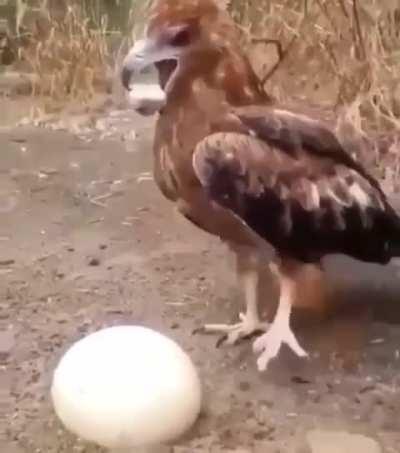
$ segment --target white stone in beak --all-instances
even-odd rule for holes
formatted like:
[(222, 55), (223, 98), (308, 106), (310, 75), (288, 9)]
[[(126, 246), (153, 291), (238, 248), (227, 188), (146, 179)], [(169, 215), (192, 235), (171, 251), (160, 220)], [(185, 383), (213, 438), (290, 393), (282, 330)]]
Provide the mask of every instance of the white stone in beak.
[(157, 83), (133, 83), (131, 86), (131, 91), (128, 92), (128, 101), (130, 106), (139, 113), (143, 115), (152, 115), (158, 112), (165, 105), (166, 99), (166, 95)]

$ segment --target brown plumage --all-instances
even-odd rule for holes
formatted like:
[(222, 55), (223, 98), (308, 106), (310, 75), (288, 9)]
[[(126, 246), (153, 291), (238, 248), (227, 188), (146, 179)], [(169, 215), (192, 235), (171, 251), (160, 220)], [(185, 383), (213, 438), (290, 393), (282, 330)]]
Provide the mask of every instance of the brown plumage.
[(240, 49), (237, 29), (226, 12), (222, 11), (210, 0), (158, 0), (152, 9), (144, 41), (137, 42), (126, 58), (122, 74), (123, 83), (128, 88), (132, 73), (154, 62), (159, 70), (160, 84), (166, 94), (166, 100), (157, 122), (154, 146), (154, 169), (155, 179), (162, 193), (177, 205), (182, 214), (201, 229), (218, 236), (234, 250), (238, 259), (239, 277), (243, 280), (247, 309), (239, 324), (232, 326), (217, 325), (205, 326), (206, 330), (226, 332), (229, 344), (257, 330), (266, 330), (266, 324), (259, 319), (257, 308), (257, 288), (261, 267), (268, 262), (268, 243), (274, 247), (278, 258), (277, 265), (272, 268), (279, 279), (281, 291), (277, 313), (268, 331), (255, 341), (254, 347), (260, 354), (258, 361), (259, 369), (265, 369), (270, 359), (277, 355), (282, 343), (286, 343), (299, 356), (306, 356), (290, 328), (289, 321), (292, 304), (299, 299), (297, 291), (305, 264), (311, 264), (318, 270), (321, 257), (331, 253), (344, 253), (366, 261), (387, 262), (396, 251), (400, 236), (400, 223), (376, 181), (344, 151), (333, 133), (317, 120), (295, 113), (273, 107), (246, 57)]

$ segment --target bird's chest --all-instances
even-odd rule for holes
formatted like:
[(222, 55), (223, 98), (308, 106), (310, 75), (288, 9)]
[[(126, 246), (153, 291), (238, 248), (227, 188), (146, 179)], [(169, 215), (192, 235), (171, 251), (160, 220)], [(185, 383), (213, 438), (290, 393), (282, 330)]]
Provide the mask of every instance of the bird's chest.
[(186, 113), (182, 111), (164, 117), (160, 117), (157, 123), (154, 146), (154, 175), (156, 183), (164, 195), (171, 200), (176, 200), (183, 197), (186, 191), (199, 184), (194, 172), (192, 164), (192, 158), (196, 145), (211, 132), (211, 127), (202, 114)]

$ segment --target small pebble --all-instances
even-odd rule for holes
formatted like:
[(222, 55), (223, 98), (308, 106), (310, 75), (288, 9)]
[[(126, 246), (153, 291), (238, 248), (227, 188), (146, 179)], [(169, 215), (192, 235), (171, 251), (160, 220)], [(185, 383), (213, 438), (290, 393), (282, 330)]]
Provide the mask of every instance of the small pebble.
[(101, 263), (99, 259), (97, 258), (91, 258), (89, 261), (89, 266), (99, 266)]
[(251, 387), (249, 382), (245, 381), (243, 381), (239, 383), (239, 388), (242, 392), (246, 392), (250, 390)]

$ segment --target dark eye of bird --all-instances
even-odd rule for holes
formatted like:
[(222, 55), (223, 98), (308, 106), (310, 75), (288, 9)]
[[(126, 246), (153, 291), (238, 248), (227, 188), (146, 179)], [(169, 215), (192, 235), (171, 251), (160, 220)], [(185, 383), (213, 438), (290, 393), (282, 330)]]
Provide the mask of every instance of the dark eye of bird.
[(183, 29), (178, 32), (171, 40), (170, 44), (175, 47), (180, 47), (188, 45), (190, 42), (191, 36), (189, 30), (185, 29)]

